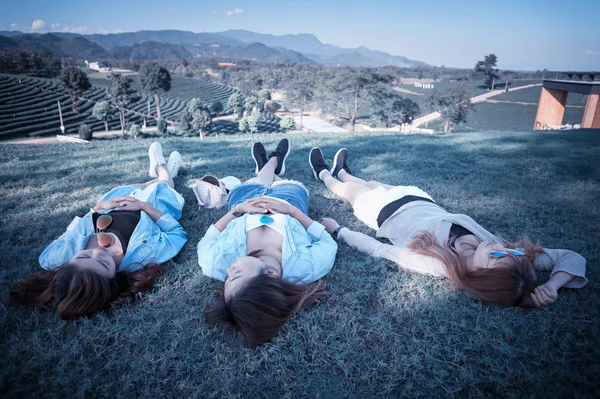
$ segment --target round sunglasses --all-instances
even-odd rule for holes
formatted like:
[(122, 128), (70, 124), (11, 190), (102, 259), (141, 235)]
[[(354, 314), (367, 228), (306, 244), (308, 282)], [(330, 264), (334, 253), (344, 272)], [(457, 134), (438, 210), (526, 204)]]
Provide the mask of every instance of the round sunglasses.
[(521, 256), (526, 255), (521, 251), (513, 249), (504, 249), (502, 250), (489, 250), (488, 253), (491, 258), (500, 258), (509, 255)]
[(104, 231), (112, 224), (113, 218), (109, 215), (102, 215), (97, 218), (96, 224), (96, 237), (99, 247), (104, 248), (108, 248), (114, 246), (115, 241), (113, 236)]

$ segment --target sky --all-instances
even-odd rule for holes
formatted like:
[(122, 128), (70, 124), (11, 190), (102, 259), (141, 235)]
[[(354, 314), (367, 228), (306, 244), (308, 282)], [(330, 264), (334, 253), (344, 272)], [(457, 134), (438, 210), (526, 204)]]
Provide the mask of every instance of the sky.
[(363, 1), (345, 0), (221, 0), (217, 2), (173, 0), (62, 0), (58, 1), (36, 0), (0, 0), (0, 30), (19, 30), (25, 32), (41, 32), (64, 31), (82, 33), (112, 33), (148, 30), (176, 29), (197, 32), (216, 32), (232, 29), (244, 29), (260, 33), (281, 34), (311, 33), (324, 43), (350, 48), (362, 46), (439, 66), (472, 68), (485, 54), (493, 53), (498, 56), (498, 68), (516, 70), (568, 70), (585, 71), (600, 70), (600, 0), (504, 0), (500, 1), (482, 0), (367, 0)]

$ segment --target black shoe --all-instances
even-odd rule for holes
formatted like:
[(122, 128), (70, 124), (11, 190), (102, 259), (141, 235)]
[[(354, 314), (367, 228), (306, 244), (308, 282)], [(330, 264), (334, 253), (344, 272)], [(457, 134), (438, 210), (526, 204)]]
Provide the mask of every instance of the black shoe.
[(254, 159), (256, 165), (255, 169), (255, 173), (257, 176), (259, 172), (264, 166), (268, 161), (266, 151), (262, 143), (258, 142), (254, 142), (252, 146), (251, 151), (252, 158)]
[(291, 149), (288, 139), (282, 139), (278, 144), (275, 151), (268, 155), (268, 160), (275, 156), (277, 156), (278, 164), (275, 170), (275, 175), (281, 176), (285, 174), (285, 161)]
[(347, 165), (347, 148), (343, 148), (338, 150), (334, 157), (333, 166), (331, 170), (331, 175), (337, 179), (339, 172), (343, 170), (350, 174), (351, 173)]
[(317, 180), (320, 180), (319, 175), (323, 170), (327, 170), (329, 169), (324, 159), (321, 150), (317, 147), (313, 147), (309, 154), (309, 163), (313, 171), (314, 175)]

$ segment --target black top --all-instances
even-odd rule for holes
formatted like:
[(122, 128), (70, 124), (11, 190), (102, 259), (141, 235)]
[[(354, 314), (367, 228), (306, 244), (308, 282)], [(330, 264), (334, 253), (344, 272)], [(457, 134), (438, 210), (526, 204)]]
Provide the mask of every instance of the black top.
[[(113, 219), (111, 223), (104, 232), (114, 233), (120, 240), (123, 247), (124, 254), (126, 253), (129, 241), (141, 217), (141, 211), (129, 211), (113, 210), (108, 213)], [(96, 226), (97, 219), (103, 214), (97, 213), (93, 213), (92, 216), (93, 225)]]
[(383, 207), (380, 212), (377, 218), (377, 223), (379, 228), (380, 226), (400, 208), (406, 204), (410, 202), (417, 201), (424, 201), (432, 203), (436, 203), (428, 198), (418, 196), (410, 195), (406, 195), (397, 200), (393, 201)]
[(460, 225), (458, 225), (453, 223), (450, 230), (449, 237), (450, 240), (455, 240), (459, 238), (460, 237), (467, 235), (474, 235), (472, 232)]

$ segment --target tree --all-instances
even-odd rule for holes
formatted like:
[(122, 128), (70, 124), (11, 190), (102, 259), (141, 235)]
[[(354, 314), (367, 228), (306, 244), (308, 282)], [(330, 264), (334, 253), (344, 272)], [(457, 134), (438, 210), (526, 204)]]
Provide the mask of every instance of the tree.
[(163, 119), (162, 118), (158, 120), (157, 125), (157, 130), (158, 132), (163, 134), (167, 133), (168, 128), (167, 127), (167, 122)]
[(209, 127), (212, 122), (211, 115), (207, 108), (203, 107), (196, 110), (193, 114), (192, 120), (190, 124), (193, 130), (198, 130), (200, 135), (201, 141), (203, 141), (204, 135), (204, 130)]
[(258, 126), (258, 122), (260, 118), (260, 114), (254, 113), (249, 116), (244, 117), (239, 120), (239, 129), (244, 132), (252, 134), (257, 130)]
[(111, 84), (106, 90), (108, 100), (112, 107), (118, 111), (121, 126), (122, 134), (125, 135), (125, 124), (126, 126), (125, 114), (128, 110), (129, 106), (140, 99), (139, 94), (131, 88), (132, 79), (124, 77), (120, 74), (112, 73), (109, 77)]
[(238, 93), (233, 93), (229, 98), (227, 103), (237, 114), (237, 119), (240, 120), (243, 116), (243, 111), (244, 99), (242, 95)]
[(267, 89), (263, 89), (258, 92), (257, 105), (258, 109), (260, 112), (264, 111), (266, 102), (270, 100), (271, 100), (271, 92)]
[(474, 75), (480, 77), (485, 77), (485, 85), (487, 89), (491, 89), (493, 84), (494, 80), (499, 78), (498, 71), (499, 73), (499, 69), (495, 69), (497, 62), (497, 58), (495, 54), (489, 54), (485, 56), (483, 61), (478, 61), (475, 66), (474, 71)]
[(280, 127), (285, 131), (292, 130), (296, 128), (296, 126), (294, 118), (290, 116), (285, 116), (287, 117), (282, 118), (280, 122)]
[(62, 84), (71, 98), (72, 102), (72, 108), (73, 112), (78, 113), (76, 109), (76, 104), (77, 96), (87, 89), (92, 88), (87, 75), (77, 67), (68, 67), (62, 70), (60, 77), (60, 80)]
[(300, 128), (303, 128), (303, 115), (306, 109), (308, 102), (312, 101), (314, 94), (314, 76), (306, 72), (302, 72), (295, 75), (287, 81), (286, 89), (287, 97), (292, 105), (300, 108)]
[(244, 111), (249, 115), (251, 115), (254, 110), (258, 105), (258, 97), (254, 96), (249, 96), (244, 99), (244, 105), (243, 103)]
[(157, 118), (161, 119), (159, 99), (158, 95), (160, 90), (166, 93), (171, 89), (171, 77), (167, 69), (163, 68), (157, 62), (146, 62), (140, 68), (139, 73), (139, 77), (142, 88), (142, 90), (150, 96), (154, 95), (156, 106)]
[(191, 118), (196, 110), (202, 109), (203, 107), (201, 100), (197, 98), (194, 98), (188, 102), (188, 105), (186, 109), (187, 114), (189, 115), (191, 120)]
[(258, 123), (260, 119), (260, 114), (255, 112), (254, 111), (247, 119), (248, 126), (251, 136), (258, 128)]
[(409, 99), (400, 97), (392, 102), (389, 102), (374, 114), (388, 127), (397, 125), (401, 125), (401, 130), (405, 131), (407, 125), (411, 123), (420, 111), (418, 104)]
[(179, 126), (180, 130), (185, 132), (190, 130), (189, 115), (184, 111), (181, 115), (180, 119), (180, 123)]
[(355, 125), (360, 107), (370, 101), (379, 92), (385, 91), (393, 80), (393, 76), (379, 74), (371, 69), (366, 69), (348, 68), (338, 72), (334, 78), (327, 82), (326, 86), (328, 90), (324, 93), (326, 97), (325, 103), (327, 107), (327, 111), (337, 117), (350, 122), (353, 130)]
[(249, 132), (249, 127), (247, 119), (247, 117), (243, 117), (239, 119), (238, 126), (239, 130), (243, 132)]
[(111, 112), (110, 104), (106, 101), (99, 101), (94, 105), (92, 115), (95, 118), (104, 122), (105, 129), (108, 133), (108, 122), (107, 122)]
[(210, 111), (213, 115), (217, 116), (222, 112), (224, 108), (222, 102), (220, 101), (216, 101), (212, 103), (210, 107)]
[(441, 93), (436, 89), (432, 90), (425, 98), (425, 103), (430, 109), (441, 113), (444, 127), (444, 133), (450, 133), (456, 124), (466, 122), (466, 118), (469, 111), (473, 110), (473, 105), (471, 102), (471, 90), (468, 86), (460, 85), (452, 88), (445, 93)]

